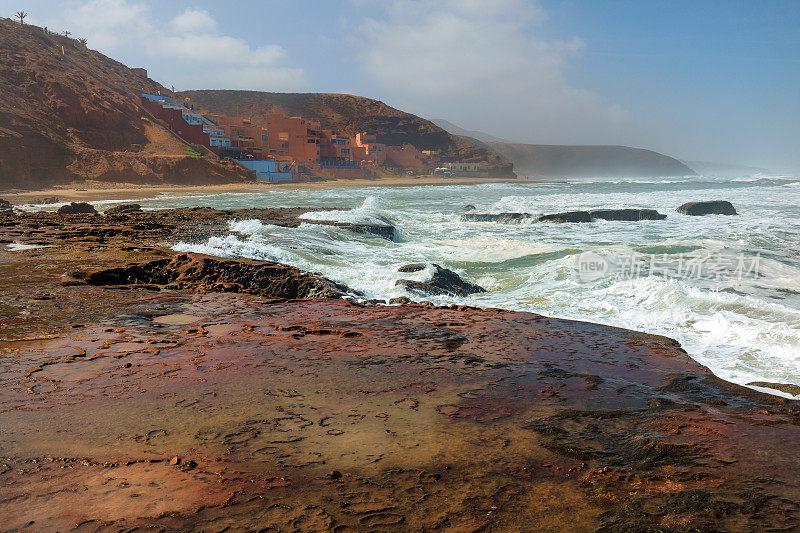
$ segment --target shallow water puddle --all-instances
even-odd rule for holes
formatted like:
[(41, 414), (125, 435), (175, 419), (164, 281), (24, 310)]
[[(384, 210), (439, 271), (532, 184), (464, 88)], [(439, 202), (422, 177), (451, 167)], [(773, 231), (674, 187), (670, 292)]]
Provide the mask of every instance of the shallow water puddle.
[(187, 325), (196, 323), (203, 319), (203, 317), (193, 315), (177, 313), (179, 314), (173, 314), (154, 317), (152, 322), (169, 325)]

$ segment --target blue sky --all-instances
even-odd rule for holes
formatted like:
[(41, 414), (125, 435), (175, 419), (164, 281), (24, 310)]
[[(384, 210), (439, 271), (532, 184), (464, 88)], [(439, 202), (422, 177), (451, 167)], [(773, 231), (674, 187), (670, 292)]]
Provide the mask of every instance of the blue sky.
[(154, 79), (177, 88), (241, 88), (270, 91), (343, 92), (372, 97), (429, 118), (444, 118), (468, 129), (476, 129), (519, 142), (562, 144), (620, 144), (649, 148), (681, 158), (765, 167), (780, 172), (800, 173), (800, 1), (713, 1), (441, 0), (238, 1), (233, 3), (137, 0), (72, 0), (57, 2), (38, 0), (0, 0), (0, 14), (10, 16), (24, 4), (30, 22), (89, 38), (89, 45), (131, 66), (146, 66)]

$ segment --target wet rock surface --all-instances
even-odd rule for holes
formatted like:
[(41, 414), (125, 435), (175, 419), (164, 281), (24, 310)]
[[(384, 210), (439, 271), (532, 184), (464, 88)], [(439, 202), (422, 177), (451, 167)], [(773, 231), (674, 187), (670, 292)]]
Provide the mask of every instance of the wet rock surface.
[(118, 215), (139, 212), (143, 211), (140, 204), (122, 204), (124, 205), (115, 206), (109, 209), (104, 212), (105, 215)]
[(362, 234), (373, 235), (392, 241), (396, 241), (400, 239), (396, 229), (393, 225), (373, 224), (347, 223), (342, 223), (342, 225), (352, 232)]
[[(0, 515), (7, 530), (259, 530), (666, 531), (790, 531), (800, 529), (800, 458), (800, 404), (721, 381), (692, 359), (671, 339), (612, 327), (501, 310), (407, 304), (398, 306), (362, 305), (341, 299), (285, 300), (240, 293), (123, 285), (60, 284), (63, 273), (109, 271), (133, 263), (172, 262), (175, 255), (157, 243), (223, 228), (230, 214), (179, 210), (152, 215), (136, 214), (114, 217), (0, 214), (0, 239), (44, 243), (52, 247), (12, 252), (0, 246)], [(264, 210), (260, 215), (291, 226), (297, 213)]]
[[(478, 285), (465, 280), (453, 271), (433, 263), (432, 267), (434, 272), (430, 280), (424, 281), (419, 281), (404, 279), (397, 280), (396, 284), (415, 294), (426, 296), (433, 295), (466, 296), (472, 294), (486, 292), (486, 290)], [(399, 272), (407, 273), (420, 271), (426, 268), (425, 263), (415, 263), (399, 267)]]
[[(663, 220), (667, 216), (652, 209), (635, 209), (604, 209), (588, 211), (573, 211), (551, 214), (540, 215), (535, 221), (542, 222), (567, 223), (586, 223), (599, 219), (617, 221)], [(461, 215), (461, 221), (480, 222), (494, 222), (507, 224), (524, 222), (534, 220), (534, 215), (527, 213), (505, 213), (491, 214), (467, 213)]]
[(520, 223), (524, 221), (532, 219), (533, 215), (526, 213), (505, 212), (496, 214), (468, 213), (461, 215), (461, 221), (478, 222), (494, 222), (507, 224), (516, 223)]
[(60, 207), (57, 212), (59, 214), (96, 214), (97, 212), (95, 208), (91, 204), (84, 202), (72, 202)]
[(717, 200), (719, 201), (710, 201), (690, 202), (683, 204), (677, 208), (677, 212), (688, 215), (695, 216), (702, 216), (711, 214), (732, 215), (737, 215), (738, 213), (732, 204), (728, 201)]
[(355, 293), (347, 287), (320, 276), (301, 271), (293, 267), (274, 262), (242, 259), (230, 260), (194, 253), (187, 253), (168, 258), (90, 273), (84, 278), (90, 285), (124, 285), (135, 284), (162, 287), (168, 289), (195, 292), (238, 292), (270, 298), (291, 299), (336, 298)]
[(565, 223), (582, 223), (591, 222), (592, 219), (588, 211), (570, 211), (559, 213), (542, 215), (537, 220), (540, 222)]
[(0, 198), (0, 210), (9, 210), (13, 209), (13, 204), (7, 200)]
[(589, 214), (592, 219), (600, 219), (614, 221), (631, 221), (654, 220), (663, 220), (668, 216), (652, 209), (603, 209), (589, 211)]

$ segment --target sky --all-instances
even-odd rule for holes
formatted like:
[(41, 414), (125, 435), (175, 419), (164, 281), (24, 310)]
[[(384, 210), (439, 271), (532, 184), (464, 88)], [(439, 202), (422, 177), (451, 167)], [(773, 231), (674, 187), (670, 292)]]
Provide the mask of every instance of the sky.
[(800, 174), (800, 0), (723, 1), (571, 0), (239, 0), (235, 2), (127, 0), (0, 0), (0, 16), (9, 16), (23, 8), (28, 14), (27, 22), (88, 39), (88, 46), (132, 67), (146, 67), (151, 78), (175, 89), (243, 89), (290, 92), (338, 92), (370, 97), (425, 118), (443, 118), (468, 130), (478, 130), (516, 142), (544, 144), (616, 144), (652, 149), (681, 159), (763, 167), (774, 172)]

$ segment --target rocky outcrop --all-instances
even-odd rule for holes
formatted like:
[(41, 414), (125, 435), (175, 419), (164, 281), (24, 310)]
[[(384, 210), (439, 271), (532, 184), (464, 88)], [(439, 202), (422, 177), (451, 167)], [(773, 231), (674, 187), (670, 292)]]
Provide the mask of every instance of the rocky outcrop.
[[(463, 297), (472, 294), (486, 292), (486, 289), (478, 285), (465, 280), (451, 270), (444, 268), (437, 264), (432, 264), (434, 272), (430, 280), (424, 281), (418, 281), (403, 279), (397, 280), (396, 284), (403, 287), (408, 291), (419, 295), (428, 296), (434, 295), (457, 296)], [(406, 273), (421, 271), (427, 267), (424, 263), (416, 263), (399, 267), (398, 271)]]
[(532, 219), (533, 215), (526, 213), (505, 212), (503, 213), (492, 214), (478, 213), (467, 213), (461, 215), (461, 220), (471, 222), (492, 222), (508, 224), (515, 223), (520, 223), (524, 221)]
[(716, 201), (708, 201), (690, 202), (683, 204), (677, 208), (677, 212), (688, 215), (695, 216), (702, 216), (711, 214), (730, 215), (736, 215), (738, 214), (734, 206), (728, 201), (718, 200)]
[(592, 219), (600, 219), (614, 221), (631, 221), (654, 220), (663, 220), (668, 216), (652, 209), (602, 209), (589, 211), (589, 214)]
[(242, 259), (238, 260), (218, 258), (202, 254), (186, 253), (174, 257), (93, 272), (85, 276), (85, 281), (91, 285), (126, 285), (133, 284), (202, 293), (213, 292), (229, 292), (250, 294), (270, 298), (290, 299), (337, 298), (353, 293), (348, 287), (314, 274), (304, 272), (293, 267), (274, 262)]
[(543, 215), (538, 218), (538, 222), (568, 223), (582, 223), (591, 222), (592, 219), (588, 211), (570, 211), (560, 213)]
[(91, 204), (84, 202), (71, 202), (71, 203), (60, 207), (56, 212), (61, 215), (70, 214), (96, 214), (97, 212), (95, 208)]
[[(583, 223), (590, 222), (596, 219), (623, 221), (664, 220), (667, 216), (652, 209), (603, 209), (588, 211), (574, 211), (543, 215), (537, 218), (537, 222), (576, 223)], [(461, 221), (478, 222), (492, 222), (509, 224), (523, 222), (533, 219), (533, 214), (507, 212), (498, 214), (475, 213), (461, 214)]]
[(105, 215), (120, 215), (133, 213), (142, 211), (140, 204), (124, 204), (122, 205), (116, 206), (109, 209), (104, 212)]
[(0, 199), (0, 210), (8, 210), (13, 209), (13, 204), (10, 202), (4, 199)]
[[(234, 293), (192, 294), (217, 289), (232, 291), (255, 277), (274, 295), (270, 279), (298, 280), (297, 270), (275, 277), (259, 270), (283, 265), (187, 256), (186, 260), (151, 245), (199, 230), (225, 226), (232, 213), (203, 208), (148, 212), (112, 221), (103, 217), (62, 217), (54, 213), (0, 213), (0, 242), (58, 242), (59, 246), (36, 249), (4, 262), (0, 285), (1, 409), (0, 511), (4, 530), (162, 530), (324, 530), (606, 531), (797, 531), (800, 527), (800, 480), (795, 452), (800, 446), (800, 403), (723, 381), (695, 361), (673, 339), (620, 328), (498, 309), (414, 304), (401, 298), (398, 306), (366, 305), (342, 299), (296, 300), (258, 298)], [(90, 263), (114, 286), (80, 285), (57, 286), (52, 274)], [(234, 214), (292, 223), (299, 210), (254, 210)], [(178, 279), (186, 291), (147, 292)], [(114, 230), (102, 247), (86, 231)], [(798, 394), (796, 386), (754, 381), (789, 394)], [(301, 294), (296, 283), (287, 281), (288, 294)], [(139, 271), (123, 266), (138, 257)], [(137, 280), (168, 283), (141, 287)], [(405, 270), (419, 272), (425, 265), (413, 264)]]

